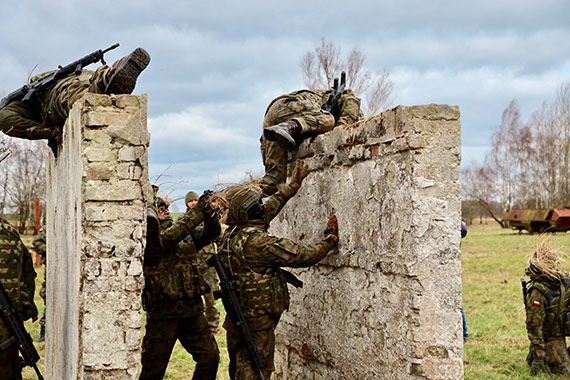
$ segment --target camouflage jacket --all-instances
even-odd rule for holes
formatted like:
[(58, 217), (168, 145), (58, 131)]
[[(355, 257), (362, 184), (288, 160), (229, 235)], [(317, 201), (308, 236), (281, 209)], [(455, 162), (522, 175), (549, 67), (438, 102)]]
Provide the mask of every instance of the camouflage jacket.
[[(283, 118), (290, 118), (297, 121), (302, 127), (303, 131), (314, 131), (318, 130), (323, 132), (323, 128), (315, 125), (329, 124), (325, 116), (330, 114), (322, 110), (322, 106), (327, 100), (331, 90), (310, 90), (304, 89), (280, 96), (272, 100), (268, 107), (266, 114), (265, 126), (274, 124), (276, 121), (281, 122)], [(324, 129), (329, 130), (335, 127), (353, 123), (358, 120), (360, 111), (360, 99), (356, 97), (353, 91), (349, 89), (344, 91), (338, 102), (339, 108), (332, 111), (334, 118), (334, 122), (331, 120), (329, 127)], [(292, 104), (299, 109), (293, 109), (286, 111), (269, 111), (274, 104), (280, 104), (280, 107), (284, 107), (289, 104)], [(270, 120), (272, 119), (281, 119), (279, 120)]]
[[(162, 257), (158, 260), (153, 260), (154, 265), (145, 265), (145, 291), (147, 299), (147, 310), (151, 316), (163, 318), (176, 317), (191, 317), (203, 312), (203, 303), (200, 296), (209, 290), (200, 271), (200, 261), (196, 252), (217, 237), (219, 233), (219, 223), (207, 217), (202, 226), (197, 226), (201, 221), (201, 211), (192, 209), (174, 223), (170, 220), (161, 222)], [(200, 217), (195, 216), (200, 213)]]
[[(35, 320), (37, 317), (37, 310), (33, 300), (35, 288), (35, 279), (36, 275), (29, 251), (21, 240), (19, 235), (15, 229), (6, 221), (0, 218), (0, 280), (5, 288), (18, 315), (23, 321), (31, 318)], [(8, 338), (8, 331), (0, 317), (0, 343)]]
[(234, 233), (223, 237), (229, 240), (229, 250), (224, 252), (227, 256), (227, 269), (235, 283), (239, 299), (251, 330), (256, 331), (274, 327), (283, 311), (288, 309), (289, 303), (289, 296), (286, 284), (289, 274), (279, 268), (284, 267), (308, 267), (320, 261), (337, 243), (336, 238), (330, 235), (317, 244), (305, 246), (300, 246), (287, 238), (279, 238), (267, 232), (266, 226), (242, 226)]
[(46, 233), (44, 229), (42, 228), (34, 237), (32, 244), (33, 247), (35, 252), (41, 255), (41, 264), (45, 264), (47, 256), (46, 257), (47, 250)]
[[(253, 225), (230, 226), (223, 237), (222, 253), (225, 263), (227, 272), (235, 283), (239, 299), (251, 330), (257, 331), (275, 327), (283, 311), (288, 309), (289, 303), (289, 296), (286, 284), (292, 276), (289, 272), (283, 271), (280, 267), (308, 267), (320, 261), (337, 243), (336, 236), (328, 235), (320, 242), (314, 245), (300, 246), (288, 239), (277, 237), (267, 232), (267, 224)], [(226, 319), (225, 328), (232, 331), (236, 328), (230, 320)], [(287, 200), (283, 197), (281, 207)], [(275, 194), (279, 197), (279, 192)]]
[[(563, 316), (566, 310), (568, 298), (570, 295), (570, 279), (564, 279), (561, 281), (554, 281), (542, 278), (537, 279), (532, 279), (528, 288), (528, 294), (526, 302), (526, 327), (532, 351), (538, 356), (544, 356), (545, 345), (545, 341), (551, 338), (557, 338), (564, 337)], [(561, 307), (560, 300), (566, 304)]]

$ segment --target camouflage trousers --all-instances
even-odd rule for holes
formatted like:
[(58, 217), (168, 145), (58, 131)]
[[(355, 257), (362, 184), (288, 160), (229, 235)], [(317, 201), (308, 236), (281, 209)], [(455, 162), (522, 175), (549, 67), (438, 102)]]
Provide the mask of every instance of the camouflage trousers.
[(58, 128), (62, 127), (73, 104), (83, 96), (86, 92), (103, 93), (107, 83), (107, 74), (110, 69), (105, 65), (100, 67), (94, 72), (85, 70), (78, 76), (72, 75), (58, 81), (52, 89), (38, 92), (28, 101), (15, 101), (0, 110), (0, 130), (9, 136), (27, 139), (45, 139), (54, 138), (59, 133)]
[(39, 325), (41, 326), (45, 326), (46, 311), (46, 307), (45, 303), (46, 299), (46, 283), (45, 274), (44, 277), (44, 281), (42, 282), (42, 286), (40, 289), (39, 294), (42, 299), (43, 299), (44, 303), (44, 311), (42, 316), (39, 321)]
[(545, 362), (551, 373), (556, 374), (570, 374), (570, 356), (567, 349), (565, 339), (564, 337), (557, 338), (547, 339), (545, 346)]
[(23, 365), (22, 361), (19, 356), (19, 352), (16, 344), (12, 344), (9, 348), (3, 351), (0, 351), (0, 380), (22, 380), (22, 369)]
[(268, 196), (274, 194), (277, 190), (277, 185), (286, 182), (288, 171), (288, 150), (275, 142), (266, 140), (262, 135), (260, 148), (265, 171), (264, 176), (260, 179), (259, 184), (264, 194)]
[[(227, 344), (230, 363), (229, 364), (229, 372), (231, 380), (260, 380), (259, 372), (254, 369), (250, 358), (249, 353), (243, 340), (241, 332), (238, 332), (227, 330)], [(274, 361), (275, 339), (274, 328), (257, 331), (251, 333), (264, 365), (263, 374), (266, 380), (269, 380), (274, 370)]]
[[(320, 104), (292, 97), (285, 96), (275, 101), (269, 108), (265, 116), (263, 125), (264, 127), (273, 125), (293, 119), (299, 122), (301, 126), (303, 135), (308, 134), (314, 134), (327, 132), (333, 128), (335, 124), (334, 117), (329, 113), (321, 109)], [(271, 195), (277, 191), (277, 185), (286, 181), (287, 175), (288, 150), (273, 141), (267, 141), (262, 135), (261, 142), (261, 151), (264, 167), (265, 165), (265, 174), (260, 181), (261, 188), (265, 195)]]
[(152, 318), (147, 315), (146, 330), (142, 345), (142, 369), (139, 380), (152, 380), (163, 379), (174, 346), (177, 339), (192, 356), (196, 364), (192, 379), (215, 380), (219, 362), (219, 352), (217, 344), (203, 313), (195, 317), (187, 318)]

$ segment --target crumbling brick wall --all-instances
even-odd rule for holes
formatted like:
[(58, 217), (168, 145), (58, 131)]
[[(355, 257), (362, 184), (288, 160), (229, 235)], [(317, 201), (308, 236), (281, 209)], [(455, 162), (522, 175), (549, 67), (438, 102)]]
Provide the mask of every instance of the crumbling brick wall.
[(146, 196), (149, 187), (147, 153), (150, 135), (147, 130), (147, 95), (139, 96), (126, 95), (114, 96), (88, 94), (74, 105), (64, 128), (62, 142), (57, 159), (50, 155), (48, 164), (47, 201), (47, 239), (48, 245), (45, 379), (136, 379), (140, 360), (140, 329), (142, 324), (141, 293), (144, 286), (142, 259), (146, 229)]
[(460, 209), (460, 127), (458, 106), (429, 105), (409, 107), (397, 107), (378, 116), (344, 128), (339, 128), (304, 142), (290, 161), (303, 157), (313, 171), (305, 180), (299, 192), (272, 223), (271, 231), (304, 244), (315, 243), (321, 238), (330, 210), (335, 208), (339, 222), (340, 246), (318, 265), (309, 269), (293, 270), (304, 282), (304, 288), (291, 290), (291, 307), (283, 316), (277, 331), (276, 379), (463, 379), (461, 314)]

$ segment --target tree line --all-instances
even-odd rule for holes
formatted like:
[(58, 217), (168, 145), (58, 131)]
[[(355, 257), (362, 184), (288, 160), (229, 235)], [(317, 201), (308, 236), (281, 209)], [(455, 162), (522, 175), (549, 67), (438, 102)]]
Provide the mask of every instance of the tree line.
[(540, 109), (532, 113), (528, 121), (522, 122), (519, 104), (513, 99), (503, 113), (500, 126), (494, 131), (491, 140), (491, 147), (482, 165), (473, 163), (462, 169), (461, 180), (463, 191), (463, 215), (469, 219), (489, 215), (503, 227), (502, 219), (507, 212), (516, 208), (557, 208), (570, 207), (570, 82), (561, 85), (557, 91), (554, 101), (550, 103), (545, 102)]

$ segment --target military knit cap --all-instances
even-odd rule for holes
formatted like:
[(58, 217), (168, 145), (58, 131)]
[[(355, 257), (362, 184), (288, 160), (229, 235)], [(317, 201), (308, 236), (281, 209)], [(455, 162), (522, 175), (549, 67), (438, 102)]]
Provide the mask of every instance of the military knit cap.
[(542, 238), (536, 243), (535, 251), (530, 256), (528, 262), (529, 265), (526, 269), (525, 273), (531, 277), (536, 277), (543, 276), (554, 280), (558, 280), (567, 276), (567, 273), (563, 271), (560, 267), (561, 260), (558, 254), (550, 245), (548, 239)]
[(187, 193), (185, 197), (185, 202), (186, 204), (191, 201), (196, 201), (199, 199), (199, 195), (195, 192), (193, 191), (191, 191)]

